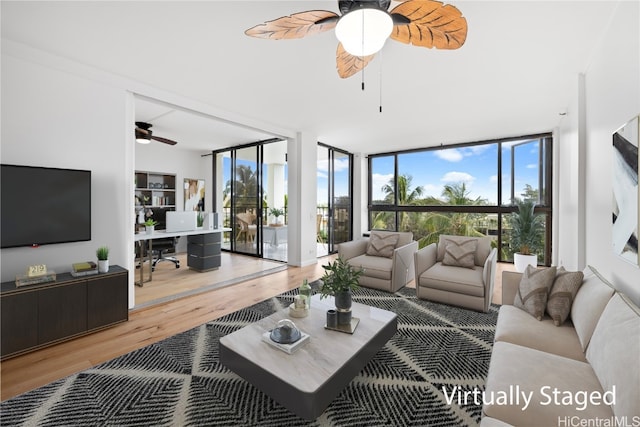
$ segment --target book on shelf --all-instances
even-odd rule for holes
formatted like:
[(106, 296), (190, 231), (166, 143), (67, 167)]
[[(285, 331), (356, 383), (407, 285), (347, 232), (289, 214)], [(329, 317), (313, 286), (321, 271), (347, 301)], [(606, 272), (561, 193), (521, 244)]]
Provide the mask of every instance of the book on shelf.
[(81, 277), (99, 274), (97, 269), (94, 270), (78, 271), (71, 271), (70, 274), (74, 277)]
[(267, 331), (262, 334), (262, 340), (272, 346), (289, 354), (292, 354), (300, 348), (310, 339), (310, 335), (306, 333), (301, 331), (301, 338), (297, 341), (293, 343), (289, 344), (283, 344), (275, 342), (271, 338), (271, 331)]
[(96, 263), (91, 261), (86, 262), (73, 263), (72, 266), (72, 271), (77, 273), (91, 271), (96, 270), (97, 272), (97, 267)]

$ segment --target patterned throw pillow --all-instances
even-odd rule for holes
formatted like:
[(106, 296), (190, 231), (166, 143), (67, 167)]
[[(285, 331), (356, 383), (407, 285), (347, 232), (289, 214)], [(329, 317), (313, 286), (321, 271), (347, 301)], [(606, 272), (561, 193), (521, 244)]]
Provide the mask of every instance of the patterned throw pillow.
[(455, 266), (469, 268), (473, 269), (475, 264), (475, 256), (477, 244), (477, 239), (467, 239), (458, 241), (448, 240), (446, 242), (444, 256), (442, 262), (443, 265)]
[(560, 267), (557, 271), (556, 276), (549, 294), (546, 308), (548, 313), (553, 320), (555, 325), (559, 326), (566, 321), (571, 311), (571, 308), (574, 298), (583, 282), (584, 273), (580, 271), (576, 272), (567, 272), (564, 267)]
[(523, 309), (538, 320), (541, 320), (544, 315), (549, 291), (553, 283), (556, 273), (556, 267), (538, 269), (530, 265), (528, 265), (522, 277), (514, 302), (514, 306)]
[(396, 247), (399, 238), (399, 234), (385, 234), (385, 235), (374, 232), (372, 232), (370, 236), (366, 251), (366, 255), (391, 258)]

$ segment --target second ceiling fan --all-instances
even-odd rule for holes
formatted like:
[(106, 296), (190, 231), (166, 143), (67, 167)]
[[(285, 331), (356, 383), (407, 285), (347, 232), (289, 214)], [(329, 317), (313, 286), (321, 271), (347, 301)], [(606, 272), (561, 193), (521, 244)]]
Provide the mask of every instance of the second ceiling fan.
[(151, 130), (152, 125), (150, 123), (142, 122), (135, 122), (136, 125), (135, 134), (136, 141), (140, 143), (148, 143), (153, 140), (167, 144), (171, 145), (175, 145), (178, 143), (176, 141), (161, 137), (154, 136)]

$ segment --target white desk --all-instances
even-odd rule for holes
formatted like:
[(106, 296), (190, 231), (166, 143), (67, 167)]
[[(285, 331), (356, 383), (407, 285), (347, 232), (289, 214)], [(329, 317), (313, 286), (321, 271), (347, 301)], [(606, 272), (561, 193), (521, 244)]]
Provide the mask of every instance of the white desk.
[(143, 286), (144, 281), (143, 268), (143, 263), (144, 261), (142, 257), (143, 251), (143, 246), (144, 242), (148, 242), (148, 249), (147, 247), (148, 259), (150, 264), (148, 281), (152, 281), (152, 240), (157, 239), (195, 235), (213, 233), (221, 233), (231, 231), (233, 230), (230, 228), (209, 229), (205, 230), (201, 228), (194, 229), (196, 230), (173, 232), (167, 232), (164, 230), (155, 230), (151, 233), (142, 232), (134, 234), (134, 242), (138, 243), (140, 248), (140, 281), (135, 284), (139, 286)]

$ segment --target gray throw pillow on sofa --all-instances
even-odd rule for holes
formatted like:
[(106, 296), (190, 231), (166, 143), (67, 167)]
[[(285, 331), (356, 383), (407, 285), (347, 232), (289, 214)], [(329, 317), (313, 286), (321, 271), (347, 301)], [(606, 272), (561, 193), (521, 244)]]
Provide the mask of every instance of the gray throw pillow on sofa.
[(576, 272), (567, 272), (564, 267), (560, 267), (557, 271), (553, 284), (548, 297), (546, 309), (548, 313), (553, 320), (555, 325), (559, 326), (563, 324), (569, 316), (574, 298), (583, 282), (584, 273), (580, 271)]
[(529, 264), (524, 272), (515, 297), (514, 306), (523, 309), (538, 320), (541, 320), (544, 315), (549, 291), (556, 275), (556, 267), (537, 269)]
[(399, 235), (395, 234), (387, 234), (383, 235), (378, 233), (372, 232), (370, 236), (366, 251), (366, 255), (382, 257), (392, 258), (395, 249), (399, 239)]
[(477, 238), (457, 241), (447, 240), (446, 243), (444, 255), (442, 262), (443, 265), (455, 266), (474, 269), (475, 263), (475, 256), (477, 245)]

